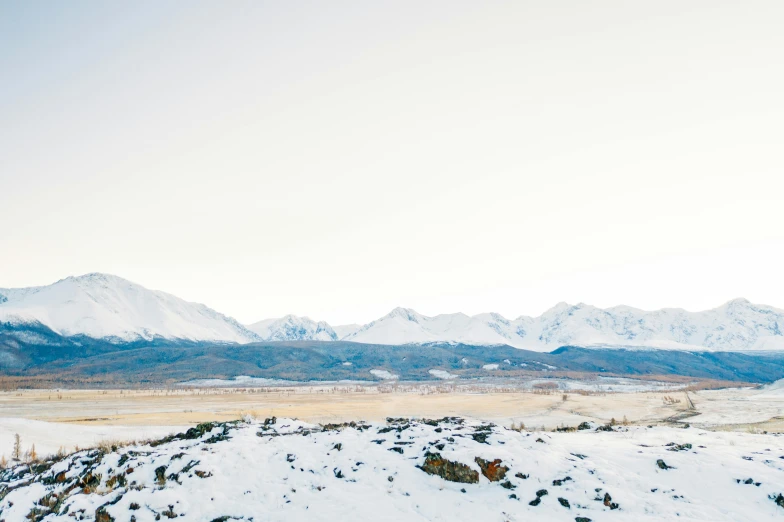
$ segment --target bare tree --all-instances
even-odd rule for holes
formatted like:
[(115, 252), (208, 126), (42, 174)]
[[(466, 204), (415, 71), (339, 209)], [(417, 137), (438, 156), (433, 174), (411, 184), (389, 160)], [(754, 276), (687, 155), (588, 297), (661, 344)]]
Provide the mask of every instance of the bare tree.
[(20, 460), (22, 456), (21, 437), (17, 432), (14, 436), (14, 446), (12, 454), (12, 459), (16, 460)]

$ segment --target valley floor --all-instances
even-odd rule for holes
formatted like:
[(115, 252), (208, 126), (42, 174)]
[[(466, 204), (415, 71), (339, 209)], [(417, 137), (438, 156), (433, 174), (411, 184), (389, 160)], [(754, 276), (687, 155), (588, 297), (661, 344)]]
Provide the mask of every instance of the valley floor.
[(26, 449), (34, 443), (40, 455), (55, 451), (61, 446), (70, 452), (75, 446), (86, 447), (107, 439), (127, 440), (153, 437), (208, 421), (230, 421), (244, 416), (297, 418), (312, 423), (330, 423), (361, 419), (381, 422), (387, 417), (429, 417), (458, 416), (485, 420), (504, 426), (522, 423), (529, 428), (550, 430), (563, 425), (575, 426), (585, 421), (607, 424), (614, 418), (620, 424), (624, 418), (632, 425), (682, 425), (686, 423), (705, 429), (750, 432), (784, 432), (784, 390), (730, 389), (691, 392), (667, 391), (580, 394), (567, 391), (565, 402), (562, 392), (550, 394), (497, 390), (454, 391), (447, 386), (401, 385), (395, 387), (323, 386), (251, 389), (92, 390), (22, 390), (0, 393), (0, 455), (10, 456), (14, 434), (19, 433)]

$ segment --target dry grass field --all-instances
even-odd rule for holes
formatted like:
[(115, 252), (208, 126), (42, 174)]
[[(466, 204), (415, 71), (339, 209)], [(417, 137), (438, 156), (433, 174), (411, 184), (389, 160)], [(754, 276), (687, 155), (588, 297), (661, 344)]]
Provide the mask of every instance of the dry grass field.
[[(784, 432), (784, 395), (748, 388), (732, 388), (717, 390), (642, 391), (626, 393), (521, 391), (517, 389), (472, 390), (431, 385), (400, 386), (390, 387), (327, 386), (233, 389), (222, 388), (139, 390), (22, 390), (0, 392), (0, 445), (8, 446), (14, 434), (21, 431), (27, 444), (53, 449), (93, 444), (105, 439), (143, 438), (181, 429), (200, 422), (233, 420), (243, 416), (296, 418), (315, 423), (323, 423), (359, 420), (379, 421), (389, 417), (427, 417), (462, 416), (490, 421), (506, 426), (523, 424), (526, 428), (551, 430), (563, 426), (574, 426), (586, 420), (599, 423), (658, 424), (688, 423), (698, 427), (716, 430)], [(1, 455), (9, 448), (0, 447)]]
[(731, 424), (764, 422), (784, 415), (784, 396), (762, 396), (759, 391), (744, 389), (624, 393), (540, 393), (516, 391), (444, 392), (435, 387), (413, 386), (382, 392), (375, 388), (349, 387), (312, 387), (243, 389), (103, 390), (24, 390), (0, 393), (0, 416), (87, 425), (186, 425), (205, 421), (235, 419), (243, 415), (292, 417), (314, 422), (334, 422), (354, 419), (379, 420), (392, 416), (426, 417), (463, 416), (483, 419), (506, 425), (513, 422), (550, 429), (587, 420), (604, 423), (625, 418), (631, 423), (655, 423), (686, 414), (694, 414), (691, 423), (718, 427)]

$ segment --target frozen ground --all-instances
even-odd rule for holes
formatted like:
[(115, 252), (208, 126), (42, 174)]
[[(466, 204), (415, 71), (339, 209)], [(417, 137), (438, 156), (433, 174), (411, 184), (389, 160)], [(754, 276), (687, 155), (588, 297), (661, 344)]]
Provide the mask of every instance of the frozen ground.
[(479, 422), (450, 419), (426, 422), (392, 418), (387, 423), (321, 426), (285, 419), (204, 425), (163, 444), (120, 448), (114, 452), (83, 451), (56, 463), (37, 466), (33, 474), (25, 464), (0, 474), (0, 517), (7, 522), (44, 518), (48, 520), (153, 521), (176, 517), (184, 521), (243, 520), (370, 520), (607, 521), (616, 520), (753, 521), (784, 520), (784, 438), (780, 436), (708, 432), (693, 428), (643, 427), (618, 428), (614, 431), (595, 431), (597, 425), (571, 433), (519, 432)]
[(54, 423), (18, 418), (0, 418), (0, 456), (9, 457), (13, 446), (15, 434), (20, 434), (23, 448), (26, 452), (33, 443), (39, 455), (55, 454), (61, 447), (70, 452), (77, 446), (82, 448), (94, 446), (104, 441), (115, 440), (143, 440), (161, 437), (187, 428), (187, 426), (128, 426), (88, 425), (61, 423)]

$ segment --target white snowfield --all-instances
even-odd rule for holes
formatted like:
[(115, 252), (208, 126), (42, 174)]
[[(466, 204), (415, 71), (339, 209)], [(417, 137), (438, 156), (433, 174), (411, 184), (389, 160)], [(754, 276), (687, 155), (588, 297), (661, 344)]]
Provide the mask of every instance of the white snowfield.
[(784, 440), (779, 436), (708, 432), (695, 429), (637, 427), (602, 433), (592, 428), (570, 433), (520, 432), (458, 418), (424, 422), (390, 418), (387, 425), (361, 424), (320, 427), (293, 420), (273, 419), (232, 424), (203, 425), (162, 444), (127, 447), (105, 454), (96, 450), (79, 452), (52, 464), (38, 465), (33, 473), (23, 464), (0, 473), (0, 513), (5, 522), (24, 522), (32, 515), (47, 522), (81, 520), (150, 522), (175, 518), (185, 521), (269, 520), (274, 521), (348, 520), (419, 521), (443, 520), (522, 521), (778, 521), (784, 519)]
[(124, 342), (157, 338), (245, 343), (257, 340), (257, 336), (236, 321), (201, 304), (187, 302), (167, 293), (151, 290), (116, 276), (103, 274), (89, 274), (78, 277), (69, 277), (48, 286), (17, 289), (0, 289), (0, 322), (8, 322), (16, 324), (39, 323), (62, 335), (69, 336), (82, 334), (90, 337)]

